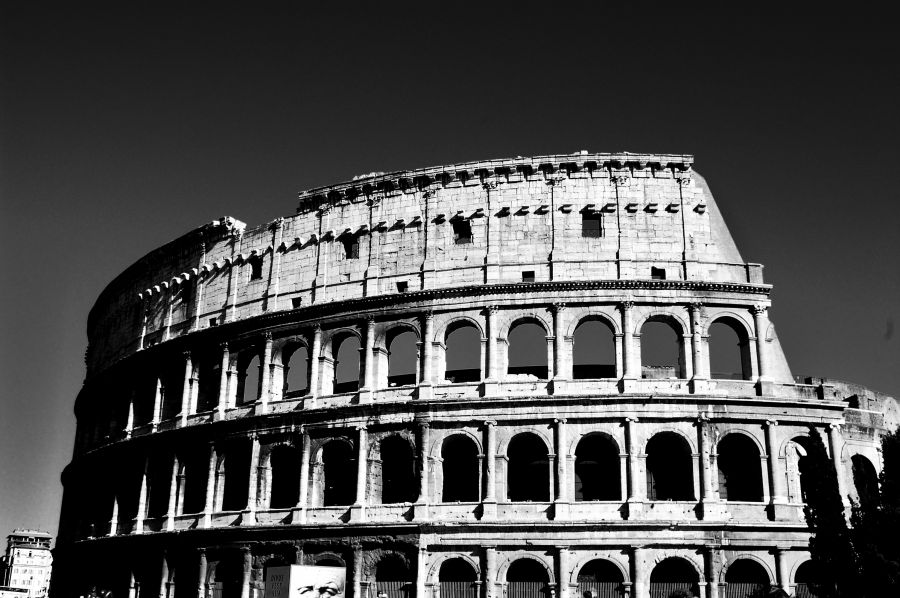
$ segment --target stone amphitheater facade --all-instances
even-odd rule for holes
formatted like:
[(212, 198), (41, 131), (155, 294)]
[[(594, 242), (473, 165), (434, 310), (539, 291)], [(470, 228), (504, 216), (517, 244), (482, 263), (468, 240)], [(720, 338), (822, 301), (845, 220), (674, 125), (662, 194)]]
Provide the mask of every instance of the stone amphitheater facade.
[[(549, 598), (666, 597), (680, 587), (705, 598), (737, 598), (770, 584), (806, 596), (808, 532), (803, 517), (802, 459), (811, 428), (821, 432), (837, 470), (842, 495), (850, 499), (869, 486), (880, 467), (879, 435), (899, 422), (895, 399), (850, 383), (792, 376), (769, 317), (770, 291), (761, 265), (743, 261), (706, 183), (693, 169), (691, 155), (577, 154), (486, 161), (386, 174), (376, 173), (300, 194), (297, 213), (251, 229), (231, 217), (209, 223), (148, 254), (112, 281), (88, 316), (87, 378), (76, 400), (77, 430), (74, 457), (63, 473), (64, 495), (53, 577), (53, 596), (78, 596), (95, 587), (128, 597), (263, 597), (266, 567), (294, 563), (345, 566), (350, 598)], [(669, 337), (669, 360), (648, 364), (650, 330)], [(710, 366), (720, 352), (732, 355), (740, 372), (718, 374)], [(735, 342), (718, 343), (716, 326)]]

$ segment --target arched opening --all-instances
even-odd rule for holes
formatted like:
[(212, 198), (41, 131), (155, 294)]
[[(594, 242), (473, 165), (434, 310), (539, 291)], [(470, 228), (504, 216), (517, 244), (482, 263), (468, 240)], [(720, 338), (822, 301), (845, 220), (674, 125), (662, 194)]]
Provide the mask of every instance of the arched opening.
[(616, 355), (614, 334), (612, 328), (605, 322), (598, 320), (586, 320), (579, 324), (575, 331), (573, 339), (573, 379), (589, 379), (616, 378)]
[(507, 374), (511, 376), (521, 376), (540, 379), (547, 379), (548, 375), (547, 350), (547, 334), (543, 327), (533, 322), (526, 321), (514, 325), (511, 329), (508, 336), (508, 365)]
[(671, 432), (661, 432), (652, 437), (647, 444), (646, 451), (647, 490), (649, 500), (656, 501), (674, 500), (679, 501), (695, 500), (693, 484), (693, 465), (690, 447), (685, 439), (677, 433)]
[(726, 435), (719, 443), (717, 460), (720, 498), (726, 501), (738, 501), (759, 502), (763, 501), (762, 469), (759, 450), (753, 440), (742, 434), (734, 433)]
[(259, 396), (261, 389), (261, 375), (260, 358), (254, 349), (249, 354), (240, 356), (238, 360), (237, 385), (237, 397), (238, 405), (246, 405), (255, 402)]
[(538, 436), (532, 433), (522, 433), (512, 437), (507, 451), (508, 461), (507, 486), (508, 492), (508, 500), (513, 502), (526, 501), (550, 501), (549, 478), (550, 474), (548, 452), (546, 445)]
[(177, 360), (172, 359), (166, 362), (160, 378), (162, 398), (162, 407), (161, 420), (164, 421), (174, 418), (181, 412), (182, 404), (182, 396), (185, 379), (185, 364), (183, 359)]
[(375, 596), (381, 598), (407, 598), (412, 595), (412, 574), (408, 565), (400, 556), (391, 554), (386, 556), (377, 564), (375, 574)]
[(203, 512), (205, 507), (207, 480), (209, 473), (209, 464), (207, 460), (207, 455), (201, 452), (187, 456), (182, 466), (180, 482), (181, 500), (181, 514), (195, 514)]
[(335, 358), (333, 393), (355, 392), (359, 389), (360, 369), (360, 345), (359, 340), (356, 336), (351, 335), (335, 340), (334, 353)]
[(817, 577), (814, 563), (811, 561), (806, 561), (797, 568), (794, 579), (795, 589), (794, 598), (815, 598), (816, 594), (812, 592), (812, 585), (816, 580)]
[(172, 455), (161, 454), (150, 455), (147, 474), (147, 508), (146, 517), (151, 518), (161, 517), (167, 514), (170, 490), (172, 467)]
[(879, 495), (878, 476), (874, 466), (864, 455), (856, 454), (851, 457), (853, 479), (859, 503), (864, 504), (877, 500)]
[(549, 579), (546, 568), (537, 561), (530, 559), (518, 559), (510, 565), (506, 575), (507, 587), (507, 598), (545, 598), (548, 594)]
[(248, 504), (248, 491), (250, 467), (251, 448), (249, 441), (236, 441), (226, 447), (220, 468), (220, 475), (224, 479), (220, 479), (218, 485), (221, 489), (222, 495), (219, 511), (237, 511), (245, 509)]
[(445, 379), (452, 383), (478, 382), (482, 377), (481, 366), (481, 334), (475, 326), (469, 323), (462, 323), (450, 327), (445, 339), (446, 351), (446, 358)]
[(579, 501), (612, 501), (621, 500), (621, 479), (619, 451), (614, 441), (605, 434), (596, 433), (587, 435), (580, 440), (575, 450), (574, 485), (574, 500)]
[(344, 259), (359, 259), (359, 246), (360, 248), (359, 236), (347, 233), (340, 236), (340, 241), (342, 244), (344, 252)]
[(606, 559), (594, 559), (584, 565), (577, 576), (578, 589), (576, 598), (621, 598), (622, 594), (621, 590), (624, 579), (622, 572), (616, 565)]
[(299, 450), (294, 447), (281, 445), (274, 448), (270, 455), (270, 501), (269, 508), (274, 509), (284, 509), (296, 507), (299, 500), (300, 482), (301, 454)]
[(721, 318), (709, 325), (708, 350), (710, 365), (710, 376), (714, 379), (750, 380), (752, 378), (749, 341), (745, 329), (737, 322), (730, 318)]
[(806, 502), (806, 497), (809, 490), (810, 461), (808, 455), (811, 440), (805, 436), (796, 436), (786, 446), (786, 471), (789, 502), (798, 504)]
[(339, 440), (331, 440), (324, 444), (322, 449), (323, 485), (322, 493), (323, 501), (323, 506), (344, 506), (353, 504), (355, 500), (355, 477), (352, 473), (356, 471), (356, 460), (352, 447), (346, 442)]
[(448, 437), (443, 441), (441, 450), (443, 479), (442, 484), (442, 502), (476, 502), (480, 499), (479, 492), (479, 462), (477, 446), (472, 439), (462, 434), (456, 434)]
[(153, 418), (153, 410), (158, 381), (156, 374), (151, 372), (136, 372), (134, 378), (135, 385), (132, 404), (133, 414), (133, 426), (138, 427), (150, 423)]
[(467, 561), (461, 558), (452, 558), (444, 561), (441, 565), (439, 572), (440, 598), (478, 598), (477, 572)]
[(284, 348), (283, 356), (284, 378), (283, 397), (290, 398), (301, 396), (309, 394), (309, 372), (310, 364), (309, 353), (306, 346), (302, 345), (295, 345)]
[[(228, 557), (217, 562), (214, 571), (211, 595), (217, 598), (240, 598), (242, 587), (242, 572), (243, 566), (237, 557)], [(196, 586), (193, 593), (196, 595)]]
[(218, 404), (221, 376), (221, 359), (211, 355), (203, 355), (198, 360), (196, 369), (197, 375), (197, 412), (200, 413), (210, 411), (216, 408)]
[(684, 360), (682, 334), (678, 325), (670, 319), (664, 318), (652, 318), (647, 320), (641, 328), (640, 337), (642, 372), (642, 379), (657, 379), (684, 378)]
[(755, 598), (763, 596), (770, 586), (770, 578), (764, 567), (759, 563), (751, 559), (744, 558), (736, 560), (728, 566), (725, 575), (726, 589), (725, 598)]
[(688, 592), (687, 596), (699, 596), (698, 575), (696, 569), (685, 559), (677, 557), (671, 557), (663, 560), (657, 564), (651, 572), (650, 581), (650, 598), (669, 598), (673, 596), (679, 596), (678, 592)]
[(247, 263), (250, 267), (249, 278), (250, 281), (259, 280), (263, 279), (263, 258), (258, 255), (253, 255), (248, 258)]
[(381, 466), (381, 495), (383, 504), (414, 502), (418, 496), (416, 469), (414, 454), (409, 442), (404, 438), (398, 435), (391, 435), (381, 440), (380, 444)]
[(409, 330), (400, 330), (388, 335), (388, 371), (387, 386), (392, 387), (412, 385), (416, 384), (418, 352), (417, 343), (418, 338), (415, 333)]

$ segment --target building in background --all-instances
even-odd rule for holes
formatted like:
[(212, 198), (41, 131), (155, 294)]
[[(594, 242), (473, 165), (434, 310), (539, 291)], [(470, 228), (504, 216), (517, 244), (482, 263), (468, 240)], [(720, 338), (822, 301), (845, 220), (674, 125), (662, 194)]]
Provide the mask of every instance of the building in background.
[(771, 291), (760, 264), (743, 260), (707, 185), (686, 155), (580, 154), (486, 161), (367, 176), (302, 193), (296, 214), (253, 227), (223, 217), (152, 251), (107, 285), (88, 317), (87, 378), (75, 401), (77, 425), (74, 457), (63, 473), (64, 492), (53, 584), (54, 598), (76, 597), (94, 588), (121, 596), (259, 598), (271, 570), (295, 564), (344, 568), (349, 598), (666, 597), (681, 590), (705, 598), (741, 598), (776, 585), (802, 598), (810, 577), (803, 466), (812, 428), (825, 437), (846, 503), (878, 482), (880, 435), (900, 422), (895, 399), (845, 381), (793, 376), (770, 319)]
[(5, 596), (4, 591), (19, 598), (41, 598), (48, 595), (53, 560), (51, 550), (52, 536), (46, 532), (28, 529), (15, 529), (7, 538), (7, 548), (0, 565), (1, 576), (0, 597)]

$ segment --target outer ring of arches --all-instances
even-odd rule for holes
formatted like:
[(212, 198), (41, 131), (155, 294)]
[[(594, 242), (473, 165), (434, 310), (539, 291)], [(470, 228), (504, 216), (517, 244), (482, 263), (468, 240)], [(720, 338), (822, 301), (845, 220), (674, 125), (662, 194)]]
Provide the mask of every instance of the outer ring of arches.
[(572, 313), (567, 319), (564, 331), (564, 336), (568, 338), (573, 337), (579, 326), (584, 323), (591, 321), (597, 321), (601, 322), (609, 327), (613, 335), (621, 334), (621, 329), (620, 324), (615, 316), (615, 311), (592, 311), (597, 308), (589, 307), (582, 308), (573, 308)]
[(442, 554), (432, 562), (427, 572), (426, 583), (439, 583), (440, 570), (445, 562), (458, 558), (463, 560), (474, 568), (476, 580), (480, 580), (482, 576), (480, 564), (477, 559), (468, 554), (460, 552), (451, 552)]
[(741, 331), (735, 331), (741, 341), (748, 341), (755, 337), (755, 330), (753, 324), (745, 318), (744, 314), (730, 309), (709, 308), (707, 313), (712, 312), (708, 316), (704, 318), (704, 324), (701, 331), (703, 335), (707, 335), (709, 330), (712, 325), (718, 322), (728, 325), (726, 322), (719, 322), (724, 319), (731, 319), (741, 326), (745, 338), (741, 338)]
[(497, 455), (509, 458), (508, 451), (509, 445), (514, 438), (524, 433), (530, 433), (536, 435), (543, 442), (548, 454), (554, 453), (552, 439), (547, 437), (547, 431), (533, 426), (529, 426), (521, 428), (516, 428), (510, 435), (498, 434), (497, 451)]
[(574, 458), (576, 456), (576, 452), (578, 445), (583, 440), (589, 436), (596, 435), (600, 435), (606, 437), (613, 445), (616, 448), (617, 454), (622, 455), (624, 451), (622, 448), (623, 445), (616, 436), (604, 430), (588, 430), (583, 433), (573, 437), (566, 448), (567, 451), (565, 456)]
[(403, 320), (393, 320), (380, 326), (376, 326), (374, 342), (374, 347), (386, 350), (389, 350), (389, 344), (398, 336), (408, 331), (414, 333), (416, 337), (416, 342), (420, 342), (422, 336), (419, 326), (415, 323)]
[(649, 575), (648, 580), (652, 578), (653, 570), (663, 561), (669, 559), (679, 559), (688, 562), (693, 568), (697, 576), (697, 583), (703, 583), (706, 581), (703, 563), (697, 563), (697, 554), (692, 554), (684, 549), (676, 550), (674, 554), (660, 551), (650, 559), (648, 563), (650, 566), (648, 569)]
[[(518, 325), (528, 323), (538, 324), (544, 331), (546, 337), (552, 335), (552, 324), (546, 317), (539, 314), (533, 310), (527, 313), (523, 313), (519, 310), (509, 310), (508, 315), (498, 318), (497, 327), (498, 331), (496, 335), (497, 340), (507, 341), (512, 330)], [(497, 313), (504, 313), (503, 310)]]
[(737, 561), (745, 559), (753, 561), (760, 565), (761, 565), (767, 576), (770, 584), (775, 584), (775, 576), (770, 566), (765, 560), (754, 554), (750, 553), (739, 553), (732, 558), (728, 559), (725, 564), (721, 569), (719, 573), (719, 582), (724, 583), (728, 569)]
[(462, 327), (469, 325), (474, 326), (482, 339), (485, 337), (484, 325), (475, 318), (469, 315), (462, 315), (454, 313), (449, 313), (439, 316), (435, 316), (435, 320), (433, 323), (433, 331), (432, 342), (440, 342), (445, 343), (449, 332), (451, 328), (458, 324)]
[(741, 427), (731, 427), (726, 423), (717, 425), (716, 430), (721, 433), (719, 438), (714, 447), (716, 454), (719, 454), (719, 446), (729, 435), (736, 434), (747, 437), (752, 440), (757, 448), (760, 457), (767, 457), (764, 443), (751, 431)]
[(691, 329), (688, 321), (685, 319), (684, 314), (686, 307), (672, 304), (671, 308), (661, 308), (658, 306), (635, 306), (635, 311), (643, 317), (635, 320), (634, 329), (636, 335), (640, 334), (642, 329), (645, 324), (651, 321), (660, 321), (665, 323), (665, 319), (672, 319), (680, 328), (680, 330), (674, 330), (677, 335), (681, 336), (689, 334)]
[(698, 454), (698, 451), (693, 440), (678, 427), (669, 425), (665, 425), (658, 427), (654, 427), (651, 434), (644, 442), (642, 448), (642, 454), (647, 456), (647, 447), (653, 438), (663, 433), (675, 433), (686, 441), (691, 452), (692, 456)]
[(392, 436), (397, 436), (407, 443), (411, 450), (414, 459), (418, 452), (416, 440), (413, 431), (407, 428), (398, 430), (387, 430), (371, 434), (368, 438), (368, 445), (367, 458), (370, 460), (375, 459), (376, 450), (380, 459), (381, 443)]
[(581, 557), (575, 564), (569, 573), (569, 584), (577, 584), (578, 577), (582, 569), (589, 563), (596, 560), (602, 560), (612, 564), (621, 572), (623, 583), (627, 583), (631, 582), (630, 569), (630, 564), (627, 562), (623, 563), (621, 560), (610, 554), (594, 553), (590, 553)]
[(428, 449), (428, 454), (430, 459), (434, 459), (441, 458), (441, 453), (444, 443), (450, 438), (454, 436), (463, 436), (474, 442), (479, 455), (483, 455), (484, 451), (480, 440), (477, 435), (468, 430), (462, 429), (441, 429), (441, 434), (436, 434), (432, 433), (431, 443)]
[(356, 443), (347, 436), (337, 435), (310, 439), (311, 448), (310, 453), (310, 464), (319, 464), (323, 463), (322, 456), (325, 446), (331, 442), (338, 442), (347, 445), (353, 453), (356, 449)]
[(336, 361), (336, 354), (334, 350), (334, 342), (336, 339), (344, 342), (348, 337), (352, 336), (356, 338), (362, 348), (364, 340), (361, 332), (354, 325), (350, 325), (324, 331), (323, 329), (323, 336), (320, 357), (326, 357)]

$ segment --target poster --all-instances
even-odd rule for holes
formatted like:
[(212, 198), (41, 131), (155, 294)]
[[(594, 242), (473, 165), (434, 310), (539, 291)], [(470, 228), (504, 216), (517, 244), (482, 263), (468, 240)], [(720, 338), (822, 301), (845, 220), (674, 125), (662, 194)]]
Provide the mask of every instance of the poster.
[(266, 575), (265, 598), (344, 598), (346, 571), (342, 567), (289, 565), (280, 567), (268, 567)]

